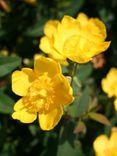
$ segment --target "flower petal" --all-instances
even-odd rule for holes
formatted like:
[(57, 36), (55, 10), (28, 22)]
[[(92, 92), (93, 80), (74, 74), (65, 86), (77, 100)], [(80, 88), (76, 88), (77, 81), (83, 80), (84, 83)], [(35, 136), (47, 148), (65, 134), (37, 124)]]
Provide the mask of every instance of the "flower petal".
[(61, 69), (59, 63), (58, 63), (52, 59), (41, 56), (36, 59), (35, 60), (34, 65), (34, 69), (37, 75), (42, 75), (40, 74), (48, 73), (48, 76), (53, 77), (55, 74), (60, 73), (61, 73)]
[(87, 24), (88, 20), (88, 16), (87, 15), (83, 13), (79, 13), (76, 19), (78, 20), (79, 23), (80, 21), (81, 26), (85, 26)]
[(16, 102), (14, 106), (14, 110), (16, 111), (19, 111), (25, 107), (23, 103), (22, 98)]
[(25, 123), (32, 123), (35, 119), (36, 121), (37, 115), (37, 114), (28, 113), (24, 108), (22, 111), (18, 111), (13, 113), (12, 116), (13, 120), (14, 119), (20, 120), (20, 122)]
[(14, 72), (13, 71), (12, 78), (12, 88), (13, 92), (17, 94), (17, 95), (24, 96), (25, 96), (29, 87), (34, 80), (35, 79), (35, 75), (32, 69), (28, 68), (22, 68), (22, 71), (18, 71), (18, 70)]
[[(110, 137), (109, 144), (110, 148), (114, 148), (115, 147), (117, 149), (116, 146), (117, 148), (117, 129), (115, 127), (115, 131), (113, 127), (112, 132)], [(116, 151), (117, 151), (117, 150), (116, 150)]]
[(108, 136), (103, 135), (99, 135), (101, 136), (97, 137), (93, 144), (94, 149), (97, 155), (99, 155), (99, 153), (101, 153), (100, 156), (101, 156), (101, 154), (105, 151), (107, 151), (104, 149), (108, 149), (109, 145), (109, 141), (107, 137)]
[(59, 21), (57, 20), (50, 20), (45, 24), (44, 31), (45, 35), (46, 35), (51, 38), (54, 33), (56, 32), (58, 24), (59, 24)]
[(56, 95), (55, 100), (56, 105), (61, 105), (59, 104), (63, 105), (67, 105), (71, 103), (72, 103), (73, 99), (74, 99), (73, 96), (73, 92), (71, 86), (70, 88), (70, 84), (67, 78), (66, 78), (62, 75), (61, 74), (57, 74), (54, 78), (53, 80), (54, 84), (54, 90), (56, 91)]
[(15, 119), (19, 120), (23, 123), (32, 123), (35, 119), (36, 121), (37, 115), (37, 114), (27, 112), (27, 108), (26, 110), (24, 103), (23, 105), (23, 101), (21, 97), (20, 101), (19, 99), (14, 106), (14, 108), (15, 112), (12, 114), (12, 118)]
[(41, 129), (46, 130), (51, 130), (52, 129), (57, 125), (61, 118), (63, 114), (63, 108), (61, 107), (57, 107), (57, 108), (46, 114), (40, 114), (38, 115), (39, 119), (39, 121)]
[(53, 50), (52, 45), (51, 41), (52, 42), (53, 41), (49, 39), (49, 38), (45, 36), (41, 38), (39, 46), (41, 50), (48, 54)]

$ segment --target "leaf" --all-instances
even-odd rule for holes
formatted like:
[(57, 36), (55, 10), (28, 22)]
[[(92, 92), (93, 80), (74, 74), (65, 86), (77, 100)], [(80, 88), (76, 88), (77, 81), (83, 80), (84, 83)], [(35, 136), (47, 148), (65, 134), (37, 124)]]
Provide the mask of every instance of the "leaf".
[(10, 114), (13, 112), (13, 108), (14, 100), (10, 97), (7, 95), (3, 93), (0, 93), (0, 111), (1, 113)]
[[(90, 97), (89, 89), (87, 86), (84, 90), (82, 95), (80, 99), (79, 98), (78, 107), (78, 113), (77, 114), (79, 118), (82, 114), (84, 114), (88, 107), (89, 103), (89, 95)], [(76, 100), (76, 102), (77, 102), (77, 101)]]
[(77, 76), (81, 82), (82, 82), (86, 81), (91, 74), (93, 69), (92, 68), (92, 67), (91, 63), (85, 63), (87, 64), (79, 65), (77, 68)]
[(89, 118), (91, 118), (91, 119), (103, 124), (109, 126), (110, 125), (110, 121), (106, 118), (107, 117), (102, 114), (98, 113), (91, 112), (89, 113), (88, 114)]
[(64, 144), (59, 145), (58, 147), (57, 156), (66, 156), (64, 155), (71, 156), (83, 156), (83, 154), (81, 150), (81, 146), (80, 148), (81, 145), (77, 143), (75, 144), (73, 145), (75, 146), (71, 146), (69, 142), (67, 141), (65, 141)]
[(83, 92), (81, 96), (80, 94), (80, 98), (77, 96), (79, 96), (78, 94), (73, 103), (74, 104), (71, 104), (68, 108), (67, 106), (67, 110), (68, 114), (74, 118), (82, 116), (88, 108), (89, 102), (89, 89), (90, 88), (86, 87)]
[(66, 154), (68, 156), (83, 156), (83, 154), (80, 142), (78, 142), (76, 135), (73, 133), (75, 124), (72, 120), (66, 120), (61, 128), (60, 133), (58, 148), (57, 152), (57, 156), (64, 156)]
[(47, 19), (40, 19), (34, 26), (29, 28), (24, 34), (24, 35), (34, 37), (40, 37), (38, 36), (43, 35), (43, 28), (45, 24), (45, 21), (46, 23)]
[[(68, 15), (73, 16), (79, 11), (83, 4), (84, 4), (85, 0), (72, 0), (74, 1), (68, 0), (70, 1), (63, 2), (64, 4), (64, 8), (63, 5), (61, 9), (60, 7), (58, 14), (59, 18), (63, 17), (64, 15)], [(61, 1), (60, 2), (61, 4)]]
[(0, 71), (0, 77), (2, 77), (8, 74), (13, 70), (19, 66), (21, 65), (21, 58), (17, 56), (11, 57), (13, 56), (9, 56), (7, 57), (0, 57), (0, 69), (1, 73)]

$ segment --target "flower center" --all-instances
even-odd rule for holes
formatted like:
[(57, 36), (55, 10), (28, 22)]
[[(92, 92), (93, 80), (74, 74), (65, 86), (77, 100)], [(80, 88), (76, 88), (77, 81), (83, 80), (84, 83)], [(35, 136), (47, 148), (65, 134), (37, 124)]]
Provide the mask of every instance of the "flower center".
[(27, 95), (23, 98), (25, 107), (26, 107), (28, 112), (35, 113), (37, 112), (42, 113), (46, 113), (50, 111), (55, 107), (54, 104), (55, 91), (54, 90), (52, 81), (50, 77), (48, 77), (46, 73), (43, 75), (38, 77), (32, 84), (29, 88), (28, 91)]

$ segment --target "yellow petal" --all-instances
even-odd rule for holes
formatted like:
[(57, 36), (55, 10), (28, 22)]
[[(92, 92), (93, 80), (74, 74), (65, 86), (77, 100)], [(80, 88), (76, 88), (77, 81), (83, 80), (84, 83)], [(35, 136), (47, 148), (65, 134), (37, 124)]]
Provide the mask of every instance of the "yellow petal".
[(56, 105), (60, 105), (60, 104), (64, 106), (65, 105), (70, 104), (72, 103), (74, 98), (73, 97), (73, 92), (71, 87), (70, 86), (68, 79), (63, 76), (64, 75), (59, 74), (55, 76), (53, 80), (54, 84), (54, 90), (56, 91), (56, 95), (55, 100)]
[(28, 113), (24, 108), (23, 110), (15, 112), (12, 114), (12, 118), (15, 119), (19, 120), (23, 123), (32, 123), (35, 119), (36, 121), (37, 115), (37, 114)]
[(17, 95), (24, 96), (25, 96), (29, 87), (34, 80), (35, 79), (35, 75), (32, 69), (28, 68), (22, 68), (22, 71), (18, 71), (18, 70), (14, 72), (13, 71), (12, 78), (12, 88), (13, 92), (17, 94)]
[(89, 21), (89, 26), (91, 31), (92, 29), (91, 33), (95, 34), (100, 35), (100, 39), (101, 37), (103, 42), (105, 40), (107, 35), (106, 34), (106, 27), (104, 23), (100, 20), (97, 18), (91, 18)]
[(52, 59), (41, 56), (36, 59), (35, 60), (34, 65), (34, 69), (37, 75), (43, 74), (46, 73), (49, 75), (47, 76), (53, 77), (55, 74), (60, 73), (61, 73), (61, 69), (59, 63), (58, 63)]
[[(107, 150), (105, 149), (108, 149), (109, 145), (109, 141), (107, 137), (108, 136), (102, 135), (101, 135), (97, 137), (93, 144), (94, 149), (97, 154), (100, 155), (97, 153), (102, 153)], [(102, 156), (101, 154), (100, 156)]]
[(45, 36), (41, 38), (39, 47), (40, 47), (41, 50), (48, 54), (49, 53), (51, 53), (52, 49), (53, 51), (52, 46), (52, 42), (51, 44), (52, 41), (47, 37)]
[(23, 103), (22, 97), (20, 100), (18, 100), (14, 106), (14, 110), (17, 111), (19, 111), (25, 107)]
[[(56, 32), (58, 24), (59, 24), (59, 21), (57, 20), (50, 20), (45, 24), (44, 31), (45, 35), (47, 35), (50, 39), (55, 32)], [(46, 45), (45, 44), (45, 46), (46, 46)]]
[(63, 108), (61, 107), (57, 107), (57, 108), (46, 114), (40, 114), (38, 115), (39, 119), (39, 121), (41, 129), (46, 130), (51, 130), (52, 129), (57, 125), (61, 118), (63, 114)]
[(73, 18), (69, 16), (64, 16), (61, 22), (58, 26), (57, 31), (58, 32), (54, 34), (54, 47), (57, 51), (63, 55), (64, 55), (63, 50), (64, 42), (69, 38), (74, 35), (80, 34), (80, 26), (78, 21)]
[(110, 137), (109, 144), (110, 148), (112, 148), (116, 147), (116, 152), (117, 150), (117, 129), (115, 130), (113, 130)]
[(24, 123), (32, 123), (35, 119), (36, 121), (37, 116), (37, 115), (38, 114), (34, 113), (35, 114), (27, 112), (27, 109), (26, 109), (24, 104), (23, 103), (22, 97), (20, 100), (18, 100), (14, 106), (14, 109), (16, 111), (12, 114), (12, 118), (15, 119), (19, 120)]
[(94, 48), (92, 48), (92, 51), (94, 51), (94, 55), (97, 55), (102, 52), (106, 51), (109, 47), (111, 42), (109, 41), (105, 41), (107, 42), (103, 42), (101, 43), (96, 45), (96, 43)]
[(78, 23), (79, 21), (81, 25), (84, 26), (87, 24), (88, 20), (88, 16), (87, 15), (83, 13), (79, 13), (76, 19), (78, 20)]

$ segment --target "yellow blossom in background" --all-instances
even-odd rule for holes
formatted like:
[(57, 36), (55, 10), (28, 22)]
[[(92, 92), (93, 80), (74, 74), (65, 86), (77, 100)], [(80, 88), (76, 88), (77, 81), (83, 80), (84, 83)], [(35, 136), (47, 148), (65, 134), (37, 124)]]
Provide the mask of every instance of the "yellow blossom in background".
[(88, 18), (84, 13), (80, 13), (77, 17), (76, 19), (69, 16), (64, 16), (62, 20), (61, 21), (55, 20), (51, 20), (47, 22), (44, 28), (44, 32), (45, 36), (41, 38), (39, 47), (43, 52), (47, 53), (51, 57), (55, 59), (61, 63), (65, 63), (67, 58), (75, 62), (80, 63), (85, 63), (89, 61), (96, 55), (104, 51), (109, 47), (110, 43), (109, 41), (105, 41), (106, 37), (107, 37), (106, 32), (106, 28), (103, 22), (97, 18)]
[(37, 2), (37, 0), (24, 0), (25, 2), (31, 5), (35, 5)]
[(93, 144), (94, 150), (96, 154), (96, 156), (117, 156), (117, 128), (113, 128), (111, 134), (111, 135), (109, 139), (106, 135), (101, 135), (96, 138)]
[(43, 57), (44, 56), (39, 56), (35, 58), (34, 65), (34, 70), (33, 70), (29, 68), (22, 68), (22, 70), (13, 72), (12, 77), (12, 89), (14, 93), (23, 97), (18, 101), (17, 101), (14, 107), (14, 111), (15, 111), (12, 115), (13, 119), (15, 119), (19, 120), (24, 123), (31, 123), (38, 117), (41, 129), (46, 130), (50, 130), (54, 128), (58, 123), (62, 117), (63, 113), (64, 106), (68, 105), (73, 102), (72, 89), (67, 79), (62, 75), (60, 65), (52, 59)]
[(111, 68), (106, 77), (102, 79), (102, 83), (101, 81), (102, 88), (105, 93), (107, 93), (108, 97), (116, 96), (117, 98), (117, 68)]

